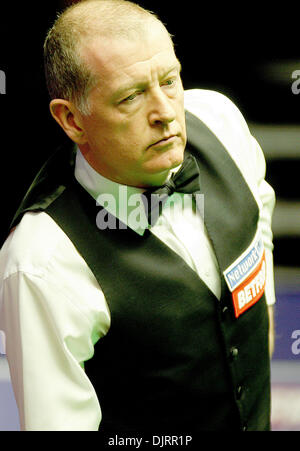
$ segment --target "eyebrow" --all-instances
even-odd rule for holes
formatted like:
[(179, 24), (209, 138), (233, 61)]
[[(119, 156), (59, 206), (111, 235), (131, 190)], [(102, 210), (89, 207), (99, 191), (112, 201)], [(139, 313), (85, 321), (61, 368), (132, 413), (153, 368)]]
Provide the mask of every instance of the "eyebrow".
[[(128, 85), (124, 85), (117, 90), (112, 96), (113, 100), (117, 100), (119, 98), (124, 94), (134, 89), (143, 89), (147, 86), (148, 82), (137, 81), (135, 82), (129, 83)], [(180, 75), (180, 73), (182, 69), (182, 67), (178, 59), (175, 64), (169, 68), (158, 78), (163, 79), (168, 76), (167, 75), (171, 73), (172, 71), (177, 70)]]

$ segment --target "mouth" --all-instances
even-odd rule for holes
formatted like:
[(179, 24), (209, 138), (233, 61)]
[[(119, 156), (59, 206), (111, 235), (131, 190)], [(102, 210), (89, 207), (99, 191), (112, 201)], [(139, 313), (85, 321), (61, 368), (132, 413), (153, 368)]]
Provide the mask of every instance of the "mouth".
[(149, 146), (148, 147), (148, 148), (153, 147), (163, 147), (168, 146), (173, 144), (174, 142), (178, 137), (178, 135), (174, 135), (174, 134), (165, 137), (157, 141), (156, 141)]

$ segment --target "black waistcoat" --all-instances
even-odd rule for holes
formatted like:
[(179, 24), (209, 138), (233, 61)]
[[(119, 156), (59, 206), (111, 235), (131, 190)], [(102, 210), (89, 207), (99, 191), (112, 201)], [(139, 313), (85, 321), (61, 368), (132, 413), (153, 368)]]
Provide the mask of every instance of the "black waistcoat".
[[(270, 426), (270, 374), (268, 348), (268, 314), (264, 296), (236, 320), (233, 313), (231, 295), (222, 276), (222, 295), (219, 301), (193, 270), (174, 252), (151, 233), (140, 236), (127, 227), (101, 231), (96, 227), (96, 216), (100, 206), (74, 181), (68, 152), (52, 157), (40, 172), (25, 198), (14, 220), (14, 225), (24, 211), (44, 209), (67, 234), (92, 270), (104, 293), (111, 313), (111, 326), (108, 334), (96, 344), (94, 357), (85, 364), (85, 369), (98, 395), (103, 415), (100, 430), (110, 433), (152, 432), (173, 433), (212, 430), (268, 430)], [(188, 146), (186, 151), (195, 155), (199, 163), (205, 203), (205, 222), (217, 256), (221, 274), (251, 244), (257, 228), (258, 207), (241, 173), (222, 145), (206, 126), (191, 114), (187, 113)]]

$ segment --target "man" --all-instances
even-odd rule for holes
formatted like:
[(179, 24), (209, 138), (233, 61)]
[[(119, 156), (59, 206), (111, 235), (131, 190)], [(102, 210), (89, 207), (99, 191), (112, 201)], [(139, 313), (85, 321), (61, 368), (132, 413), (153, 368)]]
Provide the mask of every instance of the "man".
[[(76, 155), (67, 149), (60, 150), (45, 165), (31, 187), (13, 221), (14, 227), (1, 251), (1, 327), (6, 333), (7, 355), (23, 430), (98, 430), (108, 433), (194, 433), (204, 430), (268, 430), (270, 426), (270, 386), (268, 340), (269, 325), (267, 304), (274, 304), (271, 217), (274, 204), (274, 192), (264, 180), (265, 164), (261, 149), (252, 137), (239, 111), (225, 96), (211, 91), (195, 90), (184, 92), (180, 77), (180, 64), (175, 54), (171, 38), (162, 23), (153, 15), (134, 4), (123, 0), (88, 0), (65, 10), (48, 33), (45, 44), (45, 61), (51, 114), (75, 145)], [(143, 204), (152, 206), (152, 194), (159, 188), (161, 216), (148, 224)], [(191, 195), (180, 188), (193, 183), (183, 181), (184, 165), (193, 171), (192, 181), (199, 182)], [(184, 205), (185, 195), (192, 201)]]

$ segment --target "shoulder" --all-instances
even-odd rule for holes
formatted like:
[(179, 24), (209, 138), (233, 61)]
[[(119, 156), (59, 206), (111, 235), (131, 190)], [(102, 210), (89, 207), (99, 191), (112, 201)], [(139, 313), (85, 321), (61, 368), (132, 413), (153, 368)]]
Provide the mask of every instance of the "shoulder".
[(250, 134), (245, 118), (237, 106), (228, 96), (216, 91), (203, 89), (193, 89), (185, 91), (185, 109), (199, 118), (217, 135), (226, 135), (226, 130), (228, 134), (228, 130), (235, 126), (236, 133), (240, 133), (248, 137)]
[(245, 179), (253, 190), (256, 190), (257, 180), (264, 176), (265, 168), (265, 162), (263, 154), (258, 144), (250, 132), (247, 122), (242, 113), (232, 100), (225, 95), (216, 91), (200, 89), (185, 90), (185, 109), (197, 117), (208, 127), (224, 146), (242, 173)]
[(221, 107), (224, 103), (229, 104), (234, 104), (229, 98), (222, 93), (218, 91), (206, 89), (199, 89), (198, 88), (194, 89), (184, 90), (185, 103), (186, 107), (190, 108), (195, 109), (200, 106), (206, 106), (209, 108), (218, 103)]
[(9, 235), (0, 252), (0, 309), (6, 299), (10, 305), (22, 302), (26, 311), (30, 311), (29, 303), (47, 305), (50, 312), (57, 318), (65, 318), (65, 311), (70, 315), (73, 311), (76, 319), (79, 311), (83, 322), (83, 314), (89, 323), (88, 328), (97, 324), (102, 333), (106, 332), (110, 319), (109, 310), (102, 290), (92, 272), (70, 239), (51, 217), (44, 212), (27, 212), (17, 226)]
[(1, 279), (5, 279), (11, 275), (18, 272), (30, 273), (30, 274), (43, 277), (47, 269), (53, 260), (64, 254), (76, 253), (74, 247), (65, 234), (52, 219), (45, 212), (28, 212), (23, 217), (20, 222), (7, 238), (0, 252), (0, 273)]

